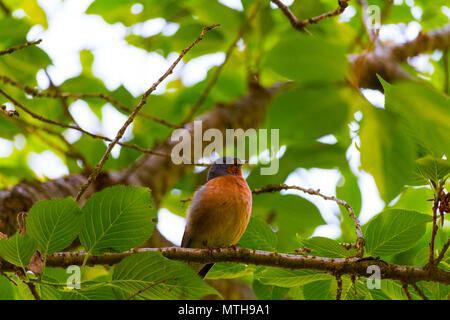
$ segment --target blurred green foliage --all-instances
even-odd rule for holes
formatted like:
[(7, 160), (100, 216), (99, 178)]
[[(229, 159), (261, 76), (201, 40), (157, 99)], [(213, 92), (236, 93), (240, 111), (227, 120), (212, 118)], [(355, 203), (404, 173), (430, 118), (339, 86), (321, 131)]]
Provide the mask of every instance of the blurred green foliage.
[[(276, 95), (268, 110), (263, 128), (280, 130), (280, 144), (287, 148), (280, 159), (280, 169), (274, 176), (259, 175), (260, 162), (251, 168), (247, 180), (251, 188), (282, 183), (298, 168), (337, 169), (341, 175), (335, 195), (351, 204), (358, 216), (362, 207), (362, 197), (355, 170), (364, 170), (373, 176), (386, 209), (363, 227), (366, 238), (366, 255), (377, 255), (389, 262), (421, 266), (427, 262), (432, 203), (427, 201), (437, 195), (433, 185), (444, 185), (450, 171), (450, 101), (442, 89), (445, 77), (444, 55), (432, 63), (435, 72), (426, 75), (405, 64), (405, 69), (417, 80), (390, 84), (379, 77), (385, 92), (385, 108), (372, 106), (357, 90), (346, 85), (350, 72), (347, 55), (360, 52), (368, 43), (361, 20), (361, 6), (351, 1), (356, 14), (346, 23), (335, 17), (307, 27), (313, 36), (297, 33), (279, 9), (270, 8), (269, 1), (263, 1), (259, 13), (242, 38), (243, 49), (234, 51), (197, 115), (211, 110), (215, 104), (233, 101), (247, 92), (248, 70), (257, 71), (262, 85), (269, 86), (280, 81), (292, 81), (290, 88)], [(37, 247), (44, 255), (62, 249), (78, 235), (84, 250), (94, 253), (128, 250), (138, 245), (149, 236), (155, 224), (156, 211), (146, 190), (128, 187), (114, 187), (92, 197), (82, 208), (83, 220), (71, 199), (47, 200), (35, 204), (27, 221), (28, 235), (17, 234), (0, 242), (0, 257), (25, 269)], [(213, 30), (185, 57), (185, 61), (208, 54), (226, 51), (257, 0), (243, 0), (243, 11), (232, 9), (214, 0), (113, 0), (94, 0), (85, 13), (100, 16), (108, 24), (120, 24), (128, 28), (124, 39), (132, 46), (167, 57), (170, 53), (179, 52), (197, 37), (202, 27), (216, 23), (222, 26)], [(214, 289), (201, 280), (183, 263), (167, 260), (155, 252), (130, 256), (110, 270), (102, 267), (83, 267), (83, 290), (67, 290), (43, 283), (36, 288), (43, 299), (104, 299), (127, 298), (140, 290), (150, 287), (135, 299), (198, 299), (207, 294), (218, 294)], [(326, 224), (317, 207), (301, 196), (290, 194), (262, 194), (253, 197), (253, 217), (240, 243), (241, 247), (291, 253), (304, 245), (323, 257), (347, 257), (355, 254), (338, 243), (355, 241), (354, 224), (344, 207), (335, 212), (340, 221), (341, 235), (336, 239), (311, 237), (318, 226)], [(209, 279), (241, 278), (251, 282), (255, 296), (260, 299), (336, 299), (336, 282), (332, 276), (311, 271), (217, 263), (208, 275)], [(0, 115), (0, 137), (16, 143), (11, 155), (0, 159), (0, 187), (5, 188), (24, 180), (39, 179), (29, 166), (28, 155), (50, 150), (63, 160), (71, 174), (81, 172), (83, 167), (67, 154), (67, 146), (53, 135), (39, 129), (48, 126), (21, 111), (18, 119)], [(2, 0), (10, 12), (0, 11), (0, 50), (23, 44), (34, 26), (48, 27), (46, 14), (36, 0)], [(186, 87), (180, 80), (171, 81), (163, 95), (153, 95), (142, 111), (176, 124), (181, 122), (202, 93), (217, 67), (213, 67), (202, 82)], [(448, 0), (416, 0), (415, 5), (423, 11), (419, 20), (407, 4), (389, 5), (387, 1), (369, 0), (367, 4), (380, 6), (384, 24), (419, 23), (425, 32), (449, 23), (442, 10)], [(31, 46), (15, 53), (0, 56), (0, 74), (29, 87), (37, 88), (36, 74), (53, 64), (42, 46)], [(77, 76), (66, 80), (57, 88), (61, 92), (106, 94), (131, 109), (139, 100), (122, 85), (110, 91), (91, 69), (95, 56), (87, 49), (80, 52), (83, 71)], [(0, 87), (37, 114), (68, 124), (73, 122), (60, 99), (30, 97), (23, 90), (0, 82)], [(363, 279), (352, 282), (348, 276), (343, 276), (342, 299), (407, 299), (398, 281), (383, 280), (381, 290), (368, 290)], [(179, 201), (190, 197), (198, 186), (205, 181), (205, 172), (186, 175), (163, 199), (161, 206), (180, 216), (185, 216), (187, 205)], [(149, 149), (169, 136), (173, 129), (142, 117), (136, 117), (130, 142)], [(336, 9), (336, 0), (300, 1), (296, 0), (289, 9), (301, 20)], [(106, 150), (105, 142), (84, 136), (72, 143), (91, 166), (95, 166)], [(178, 25), (177, 31), (169, 36), (162, 32), (146, 37), (132, 32), (132, 27), (156, 17)], [(27, 287), (20, 279), (17, 286), (0, 275), (0, 299), (33, 299)], [(122, 170), (133, 164), (141, 154), (135, 150), (121, 148), (119, 157), (107, 160), (104, 170)], [(427, 296), (434, 299), (448, 299), (449, 286), (433, 283), (419, 284)], [(49, 283), (65, 283), (67, 275), (63, 270), (46, 268), (42, 278)], [(103, 116), (104, 100), (93, 97), (82, 99), (100, 120)], [(361, 157), (361, 168), (350, 168), (346, 153), (350, 145), (356, 145)], [(448, 225), (437, 234), (436, 248), (440, 249), (449, 236)], [(337, 141), (331, 144), (318, 141), (322, 136), (333, 135)], [(450, 259), (447, 253), (439, 266), (449, 271)], [(42, 213), (53, 211), (61, 213), (60, 220)], [(142, 11), (135, 14), (130, 9), (137, 4), (142, 4)], [(116, 220), (110, 218), (115, 209), (123, 214)], [(152, 283), (171, 277), (178, 279), (165, 281), (151, 287)], [(24, 137), (26, 142), (18, 148), (17, 140)], [(50, 127), (57, 133), (66, 132), (59, 127)], [(357, 128), (350, 137), (349, 125)], [(0, 105), (9, 102), (0, 95)], [(64, 102), (70, 105), (75, 99), (69, 98)], [(34, 127), (40, 133), (24, 129)], [(24, 15), (13, 14), (23, 9)], [(413, 300), (420, 298), (412, 291)]]

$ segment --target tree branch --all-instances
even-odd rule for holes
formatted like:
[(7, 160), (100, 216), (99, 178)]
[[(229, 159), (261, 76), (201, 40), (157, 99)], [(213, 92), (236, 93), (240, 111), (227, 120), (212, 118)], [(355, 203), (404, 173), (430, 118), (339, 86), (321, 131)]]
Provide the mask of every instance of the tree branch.
[(10, 54), (14, 52), (25, 48), (32, 45), (37, 45), (41, 43), (42, 41), (41, 39), (36, 41), (27, 42), (23, 44), (3, 50), (0, 50), (0, 56), (3, 55)]
[(450, 245), (450, 237), (449, 237), (446, 243), (441, 250), (439, 254), (439, 255), (435, 261), (435, 265), (437, 266), (441, 262), (445, 255)]
[(27, 285), (27, 286), (29, 289), (35, 300), (41, 300), (41, 299), (37, 291), (34, 283), (26, 281), (23, 282)]
[(408, 300), (412, 300), (412, 298), (408, 288), (408, 284), (406, 282), (402, 282), (402, 288), (408, 299)]
[(270, 0), (274, 3), (281, 9), (290, 22), (293, 27), (301, 32), (305, 32), (305, 27), (312, 24), (316, 24), (321, 21), (338, 15), (342, 14), (347, 7), (350, 0), (338, 0), (338, 8), (331, 12), (325, 13), (316, 17), (312, 17), (308, 19), (302, 20), (298, 20), (296, 16), (292, 13), (290, 9), (279, 0)]
[[(374, 259), (344, 258), (330, 258), (279, 253), (241, 248), (236, 249), (230, 248), (207, 250), (209, 249), (198, 249), (174, 247), (164, 248), (142, 248), (120, 253), (114, 253), (95, 256), (90, 255), (87, 259), (86, 265), (114, 265), (126, 257), (141, 252), (159, 252), (168, 259), (202, 263), (231, 262), (283, 268), (297, 270), (306, 269), (321, 272), (326, 272), (332, 275), (350, 274), (362, 277), (368, 277), (367, 268), (372, 265), (379, 266), (382, 279), (396, 280), (407, 283), (414, 283), (420, 281), (431, 281), (450, 285), (450, 272), (439, 269), (429, 270), (423, 267), (413, 267), (388, 263), (382, 260)], [(82, 265), (85, 258), (86, 252), (59, 252), (47, 256), (47, 267), (64, 267), (71, 265)], [(5, 261), (1, 261), (0, 271), (14, 271), (17, 267)]]
[(427, 33), (420, 33), (416, 39), (400, 44), (392, 44), (378, 45), (372, 50), (366, 50), (359, 54), (354, 54), (349, 56), (353, 71), (352, 82), (358, 87), (365, 88), (378, 89), (383, 90), (376, 76), (377, 73), (388, 82), (392, 82), (397, 79), (408, 79), (412, 78), (408, 73), (401, 68), (400, 64), (407, 61), (407, 58), (416, 56), (422, 53), (432, 51), (437, 49), (444, 50), (450, 47), (450, 23), (445, 26)]
[(342, 290), (343, 289), (342, 286), (343, 282), (342, 281), (341, 275), (337, 274), (339, 275), (336, 275), (337, 288), (336, 291), (336, 300), (341, 300)]
[(363, 257), (364, 247), (364, 240), (360, 224), (358, 218), (357, 218), (351, 205), (342, 200), (338, 199), (332, 195), (332, 197), (321, 194), (319, 190), (308, 189), (296, 186), (290, 186), (283, 184), (278, 185), (270, 185), (252, 190), (253, 194), (267, 193), (290, 189), (299, 190), (306, 193), (319, 196), (326, 200), (331, 200), (344, 207), (349, 213), (349, 215), (353, 220), (355, 224), (357, 237), (356, 245), (355, 247), (357, 251), (357, 256), (361, 258)]
[(107, 149), (95, 168), (88, 178), (87, 182), (81, 186), (81, 187), (75, 198), (75, 201), (79, 201), (84, 193), (91, 184), (95, 181), (97, 177), (100, 173), (110, 154), (113, 148), (118, 142), (122, 137), (126, 130), (129, 125), (133, 122), (134, 118), (140, 110), (145, 104), (149, 96), (165, 78), (171, 74), (176, 66), (186, 53), (200, 41), (202, 40), (205, 33), (219, 25), (217, 24), (204, 28), (198, 38), (193, 41), (187, 48), (182, 51), (178, 57), (165, 73), (144, 93), (140, 101), (123, 125), (119, 130), (116, 136), (113, 141), (109, 144)]
[[(378, 45), (372, 50), (366, 50), (359, 54), (349, 55), (349, 60), (352, 65), (352, 83), (357, 87), (383, 90), (376, 76), (378, 74), (389, 82), (398, 79), (412, 78), (407, 72), (403, 70), (399, 64), (405, 62), (408, 57), (413, 57), (422, 53), (438, 49), (445, 50), (450, 47), (450, 23), (445, 26), (427, 33), (420, 33), (417, 38), (411, 41), (399, 44)], [(303, 28), (297, 26), (302, 24), (295, 16), (280, 0), (272, 0), (284, 13), (295, 29), (303, 32)], [(340, 0), (338, 4), (345, 3), (349, 1)]]
[(254, 6), (248, 17), (238, 32), (234, 40), (228, 48), (225, 54), (225, 58), (224, 62), (215, 69), (213, 74), (199, 98), (190, 110), (186, 117), (184, 119), (182, 123), (184, 124), (190, 122), (193, 118), (195, 114), (202, 105), (208, 96), (211, 90), (215, 84), (221, 71), (229, 59), (233, 52), (236, 46), (238, 41), (242, 38), (248, 27), (256, 15), (262, 3), (258, 2)]
[[(91, 194), (106, 187), (120, 183), (127, 185), (148, 187), (152, 189), (152, 195), (157, 206), (162, 197), (177, 180), (194, 169), (192, 165), (176, 165), (166, 155), (170, 155), (171, 150), (175, 143), (168, 137), (150, 156), (146, 156), (137, 161), (132, 170), (127, 169), (121, 172), (112, 172), (102, 173), (95, 182), (93, 187), (85, 194), (85, 198)], [(18, 212), (28, 211), (35, 202), (45, 199), (75, 196), (82, 184), (86, 183), (86, 176), (82, 174), (73, 174), (66, 177), (45, 182), (33, 181), (24, 181), (6, 190), (0, 190), (0, 233), (13, 234), (16, 229), (16, 216)], [(285, 87), (285, 83), (278, 83), (267, 89), (256, 85), (251, 86), (248, 94), (229, 103), (223, 104), (199, 118), (202, 122), (202, 127), (204, 131), (211, 128), (218, 128), (223, 134), (227, 128), (241, 128), (245, 130), (249, 128), (258, 128), (264, 119), (266, 108), (274, 95)], [(193, 137), (193, 123), (185, 125)], [(242, 114), (252, 114), (252, 117), (243, 117)]]
[(434, 257), (435, 253), (435, 240), (437, 233), (438, 229), (437, 220), (437, 212), (439, 199), (438, 198), (434, 200), (433, 209), (433, 214), (432, 229), (431, 240), (429, 244), (429, 261), (428, 263), (430, 267), (435, 265)]
[[(7, 84), (14, 86), (22, 90), (28, 94), (38, 98), (59, 98), (64, 100), (68, 98), (72, 98), (76, 100), (86, 98), (95, 98), (102, 99), (110, 103), (125, 112), (130, 113), (133, 111), (118, 100), (105, 94), (101, 93), (62, 93), (58, 91), (40, 91), (30, 87), (26, 86), (3, 75), (0, 75), (0, 81)], [(149, 114), (140, 112), (138, 115), (148, 119), (164, 125), (171, 128), (180, 128), (181, 126), (174, 124), (170, 123), (163, 119), (153, 116)]]
[(9, 16), (11, 12), (10, 11), (8, 7), (6, 6), (2, 0), (0, 0), (0, 10), (1, 8), (3, 12), (8, 16)]
[(418, 287), (416, 283), (411, 283), (411, 284), (414, 289), (419, 295), (423, 300), (429, 300), (422, 290)]
[[(107, 137), (100, 135), (92, 133), (83, 129), (76, 124), (67, 124), (50, 119), (44, 117), (40, 115), (35, 113), (13, 98), (11, 96), (1, 89), (0, 88), (0, 93), (13, 103), (17, 107), (23, 110), (34, 118), (38, 120), (49, 124), (54, 125), (65, 128), (76, 130), (92, 138), (99, 139), (110, 142), (114, 140)], [(121, 146), (137, 150), (142, 153), (155, 155), (170, 158), (170, 154), (167, 154), (143, 148), (135, 144), (131, 144), (119, 141), (117, 144), (121, 145)], [(49, 130), (46, 128), (39, 128), (42, 130)]]

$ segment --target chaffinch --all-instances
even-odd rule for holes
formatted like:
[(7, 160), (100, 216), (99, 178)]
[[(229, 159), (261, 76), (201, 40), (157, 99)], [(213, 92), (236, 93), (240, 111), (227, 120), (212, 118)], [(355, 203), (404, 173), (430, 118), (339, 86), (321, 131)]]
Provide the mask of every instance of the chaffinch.
[[(252, 199), (252, 193), (242, 174), (241, 167), (245, 163), (237, 158), (228, 157), (224, 157), (215, 161), (209, 170), (208, 174), (207, 183), (199, 188), (195, 193), (191, 204), (187, 212), (187, 220), (181, 246), (191, 248), (223, 248), (237, 244), (246, 229), (251, 215)], [(190, 265), (197, 271), (203, 279), (214, 264), (201, 265), (195, 263)]]

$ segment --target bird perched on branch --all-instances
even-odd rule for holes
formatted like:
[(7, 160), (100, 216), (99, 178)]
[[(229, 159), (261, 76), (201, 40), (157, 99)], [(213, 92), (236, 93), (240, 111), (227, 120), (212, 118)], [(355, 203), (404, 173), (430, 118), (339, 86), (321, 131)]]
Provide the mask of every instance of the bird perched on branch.
[[(224, 157), (215, 161), (209, 170), (208, 174), (207, 183), (198, 189), (195, 193), (191, 204), (187, 213), (187, 221), (183, 237), (181, 246), (191, 248), (223, 248), (237, 244), (244, 232), (250, 219), (252, 203), (252, 193), (247, 183), (242, 175), (241, 168), (244, 162), (237, 158), (229, 157)], [(190, 264), (198, 273), (203, 279), (214, 264), (200, 265), (202, 264)]]

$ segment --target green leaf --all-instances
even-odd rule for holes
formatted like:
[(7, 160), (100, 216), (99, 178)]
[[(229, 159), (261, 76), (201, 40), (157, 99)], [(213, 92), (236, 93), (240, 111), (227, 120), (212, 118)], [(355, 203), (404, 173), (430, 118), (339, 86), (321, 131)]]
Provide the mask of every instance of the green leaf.
[(10, 281), (4, 276), (0, 276), (0, 300), (14, 300), (15, 298), (15, 293), (17, 290), (11, 281)]
[(388, 203), (398, 195), (405, 184), (407, 184), (412, 174), (414, 163), (414, 150), (410, 140), (404, 132), (404, 127), (395, 114), (386, 110), (374, 108), (368, 108), (364, 115), (364, 119), (361, 130), (361, 160), (362, 168), (371, 174), (374, 178), (382, 199)]
[(331, 279), (327, 279), (329, 280), (321, 280), (308, 283), (303, 286), (303, 294), (305, 299), (308, 300), (332, 300), (336, 297), (333, 297), (330, 290), (331, 288)]
[(425, 289), (425, 293), (429, 298), (439, 300), (448, 300), (450, 291), (450, 286), (441, 283), (423, 282), (422, 282), (418, 285), (424, 289)]
[(63, 199), (59, 199), (43, 200), (36, 203), (30, 210), (26, 220), (26, 226), (27, 234), (36, 241), (39, 251), (45, 255), (59, 251), (69, 246), (76, 237), (81, 227), (82, 218), (80, 209), (75, 201), (70, 197)]
[(250, 266), (242, 264), (236, 263), (215, 263), (213, 267), (207, 274), (206, 279), (232, 279), (237, 278), (251, 274), (255, 270), (254, 266)]
[(405, 125), (407, 134), (428, 154), (432, 154), (439, 158), (450, 150), (450, 140), (447, 135), (450, 131), (450, 102), (449, 98), (435, 89), (425, 84), (416, 82), (401, 82), (395, 85), (391, 85), (379, 78), (385, 90), (386, 102), (386, 109), (397, 113), (402, 119)]
[(442, 180), (446, 179), (450, 173), (450, 161), (446, 159), (442, 159), (431, 156), (427, 156), (416, 160), (416, 174), (422, 177), (425, 183), (428, 183), (428, 180), (434, 181), (437, 184)]
[(407, 250), (413, 247), (422, 237), (425, 233), (426, 229), (426, 224), (432, 220), (430, 216), (413, 211), (397, 209), (390, 209), (381, 213), (368, 223), (365, 235), (366, 246), (365, 247), (367, 255), (378, 256), (387, 256), (399, 253)]
[(9, 0), (4, 2), (6, 6), (12, 13), (16, 10), (21, 9), (27, 14), (25, 19), (30, 21), (31, 23), (36, 25), (39, 24), (46, 29), (48, 28), (47, 22), (47, 18), (45, 12), (41, 6), (39, 5), (37, 0)]
[[(341, 295), (342, 300), (364, 300), (370, 298), (370, 292), (377, 291), (381, 291), (377, 289), (375, 289), (369, 290), (365, 279), (364, 280), (356, 279), (357, 280), (347, 287), (347, 289), (343, 288), (342, 297)], [(345, 277), (342, 277), (343, 281), (343, 285), (346, 282)]]
[(256, 297), (260, 300), (280, 300), (284, 298), (288, 292), (289, 290), (288, 288), (262, 284), (259, 280), (254, 280), (252, 285), (253, 291)]
[(298, 233), (304, 237), (311, 236), (317, 226), (325, 223), (319, 211), (315, 205), (309, 201), (297, 195), (291, 194), (282, 195), (278, 193), (272, 193), (270, 194), (262, 194), (253, 196), (253, 210), (252, 214), (272, 221), (277, 230), (276, 234), (278, 238), (277, 249), (280, 252), (291, 252), (298, 247), (297, 245), (296, 234)]
[(142, 299), (154, 299), (158, 300), (167, 299), (198, 299), (209, 294), (216, 295), (217, 291), (205, 283), (192, 269), (182, 262), (167, 259), (158, 252), (146, 252), (132, 255), (121, 261), (114, 269), (112, 283), (116, 293), (120, 298), (125, 299), (130, 298), (132, 295), (137, 294), (135, 298)]
[(300, 34), (296, 31), (292, 30), (280, 39), (267, 54), (265, 65), (281, 75), (288, 78), (299, 81), (311, 81), (334, 82), (343, 80), (347, 77), (348, 71), (348, 61), (345, 54), (345, 48), (341, 45), (331, 42), (327, 39), (316, 35), (312, 37)]
[(99, 254), (108, 251), (122, 252), (137, 246), (144, 241), (149, 238), (154, 228), (157, 214), (149, 194), (148, 189), (122, 186), (115, 186), (104, 190), (95, 194), (88, 199), (82, 209), (84, 217), (83, 227), (79, 236), (82, 244), (90, 254)]
[(115, 300), (116, 298), (114, 294), (111, 286), (109, 286), (105, 283), (99, 283), (95, 284), (88, 285), (84, 288), (78, 289), (74, 289), (62, 292), (61, 299), (64, 300)]
[(239, 245), (244, 248), (248, 248), (252, 249), (270, 251), (276, 251), (277, 238), (275, 234), (270, 225), (265, 222), (259, 218), (251, 217), (250, 221), (244, 234), (239, 241)]
[(302, 239), (298, 237), (301, 243), (308, 248), (312, 249), (311, 255), (326, 257), (345, 258), (354, 255), (355, 251), (353, 250), (348, 250), (342, 246), (336, 241), (332, 239), (323, 237), (314, 237), (307, 239)]
[(33, 256), (37, 248), (37, 244), (31, 237), (27, 235), (22, 235), (17, 233), (8, 239), (4, 239), (0, 240), (0, 257), (11, 263), (20, 267), (25, 270), (25, 268), (30, 262), (31, 257)]
[(433, 199), (433, 194), (431, 189), (426, 187), (419, 188), (407, 187), (404, 191), (400, 196), (399, 200), (390, 208), (399, 209), (412, 210), (423, 213), (427, 214), (432, 215), (432, 202), (426, 200)]
[[(389, 299), (394, 300), (406, 300), (408, 299), (404, 291), (400, 282), (391, 280), (384, 279), (382, 280), (381, 280), (381, 292), (386, 295)], [(409, 291), (413, 300), (416, 300), (421, 299), (414, 290), (413, 291), (411, 286)], [(369, 290), (372, 291), (380, 291), (380, 290)], [(375, 294), (374, 296), (375, 300), (377, 297)]]
[(283, 287), (293, 287), (302, 285), (319, 280), (327, 280), (333, 277), (330, 274), (317, 272), (308, 270), (294, 270), (271, 267), (268, 267), (259, 272), (255, 272), (255, 278), (259, 280), (262, 284), (269, 285), (273, 285)]
[[(113, 24), (117, 22), (122, 22), (125, 26), (129, 26), (135, 23), (155, 18), (162, 17), (169, 21), (178, 15), (181, 19), (186, 13), (181, 12), (182, 8), (177, 2), (176, 0), (167, 0), (163, 1), (151, 0), (142, 1), (132, 0), (94, 0), (86, 11), (86, 14), (96, 14), (101, 16), (108, 23)], [(135, 3), (140, 3), (144, 5), (143, 11), (136, 15), (131, 13), (131, 8)]]
[(61, 300), (61, 293), (58, 289), (53, 286), (44, 284), (37, 284), (36, 287), (38, 293), (42, 300)]
[(266, 123), (267, 128), (280, 129), (280, 145), (289, 142), (301, 147), (308, 142), (308, 146), (312, 144), (317, 139), (324, 136), (338, 131), (344, 127), (348, 118), (349, 104), (348, 95), (350, 91), (330, 86), (306, 87), (298, 87), (282, 92), (275, 97), (269, 108)]

